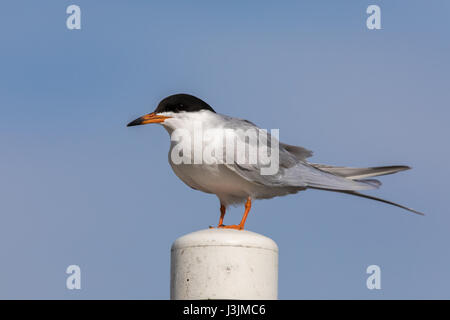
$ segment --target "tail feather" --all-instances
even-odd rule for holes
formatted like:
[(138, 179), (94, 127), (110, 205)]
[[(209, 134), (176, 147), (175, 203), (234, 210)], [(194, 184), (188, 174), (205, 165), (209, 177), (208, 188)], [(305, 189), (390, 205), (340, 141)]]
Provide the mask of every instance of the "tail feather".
[(402, 171), (412, 169), (408, 166), (402, 166), (404, 165), (396, 166), (383, 166), (379, 167), (359, 168), (336, 166), (327, 165), (310, 163), (313, 167), (336, 175), (354, 180), (362, 179), (372, 177), (396, 173)]
[(311, 187), (309, 188), (313, 189), (329, 191), (330, 191), (348, 194), (373, 200), (381, 202), (395, 206), (401, 208), (419, 215), (426, 215), (423, 213), (413, 209), (394, 202), (384, 199), (365, 194), (360, 193), (355, 191), (347, 190), (338, 190), (321, 188)]
[(378, 188), (382, 185), (381, 181), (380, 181), (376, 179), (356, 179), (358, 180), (353, 180), (355, 181), (362, 182), (367, 184), (373, 186), (373, 188)]

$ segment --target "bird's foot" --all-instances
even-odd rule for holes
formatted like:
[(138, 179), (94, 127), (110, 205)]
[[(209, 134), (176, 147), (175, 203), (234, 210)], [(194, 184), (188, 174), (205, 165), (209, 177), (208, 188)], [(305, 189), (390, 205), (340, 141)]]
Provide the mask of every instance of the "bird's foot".
[(244, 228), (244, 226), (238, 225), (218, 225), (217, 228), (233, 229), (238, 230), (243, 230)]
[(227, 227), (225, 225), (221, 224), (220, 224), (216, 226), (211, 226), (210, 224), (209, 229), (222, 228)]

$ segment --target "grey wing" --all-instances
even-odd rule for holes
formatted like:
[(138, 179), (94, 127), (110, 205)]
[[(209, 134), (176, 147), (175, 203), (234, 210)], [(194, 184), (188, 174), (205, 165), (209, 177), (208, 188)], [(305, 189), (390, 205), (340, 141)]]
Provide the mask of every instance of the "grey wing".
[(286, 144), (280, 142), (280, 146), (285, 150), (289, 152), (289, 153), (293, 155), (297, 158), (301, 160), (305, 160), (305, 159), (310, 157), (314, 154), (313, 153), (312, 151), (305, 148), (299, 146), (295, 146)]
[[(240, 155), (241, 161), (238, 161), (238, 156), (235, 152), (234, 163), (224, 163), (230, 169), (248, 181), (257, 184), (273, 187), (299, 187), (303, 188), (311, 187), (338, 190), (362, 190), (378, 188), (379, 184), (377, 180), (353, 180), (324, 171), (314, 167), (306, 162), (305, 158), (311, 156), (312, 152), (304, 148), (289, 145), (281, 143), (267, 132), (259, 128), (251, 122), (245, 120), (227, 117), (227, 128), (233, 129), (236, 140), (246, 146), (245, 153)], [(263, 169), (269, 166), (263, 163), (257, 154), (257, 161), (251, 161), (254, 157), (256, 153), (260, 152), (258, 147), (264, 144), (275, 147), (278, 143), (278, 170), (273, 174), (262, 174)], [(249, 139), (248, 131), (253, 131), (257, 134), (257, 138)]]

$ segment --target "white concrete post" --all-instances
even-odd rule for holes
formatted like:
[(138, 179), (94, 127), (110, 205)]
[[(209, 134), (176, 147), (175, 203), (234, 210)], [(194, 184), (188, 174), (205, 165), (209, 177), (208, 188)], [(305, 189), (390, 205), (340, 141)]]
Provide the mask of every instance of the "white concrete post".
[(277, 299), (278, 275), (278, 246), (274, 241), (267, 237), (250, 231), (225, 229), (207, 229), (188, 234), (177, 239), (173, 244), (171, 250), (171, 280), (170, 295), (171, 299)]

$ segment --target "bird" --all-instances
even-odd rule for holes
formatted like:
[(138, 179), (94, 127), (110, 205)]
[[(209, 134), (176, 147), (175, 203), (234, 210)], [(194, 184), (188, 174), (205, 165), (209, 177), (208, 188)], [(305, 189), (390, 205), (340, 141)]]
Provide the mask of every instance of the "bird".
[[(410, 169), (407, 165), (397, 165), (361, 168), (338, 166), (314, 163), (307, 160), (314, 154), (305, 148), (280, 142), (276, 137), (247, 120), (228, 116), (216, 112), (208, 103), (190, 94), (178, 93), (167, 97), (161, 100), (154, 111), (128, 123), (127, 127), (153, 123), (162, 125), (172, 138), (169, 153), (169, 162), (174, 172), (185, 184), (194, 189), (217, 196), (220, 203), (220, 216), (217, 228), (243, 230), (254, 199), (265, 199), (292, 194), (311, 189), (342, 193), (378, 201), (401, 208), (423, 216), (423, 213), (394, 202), (359, 192), (363, 190), (377, 189), (382, 183), (372, 177), (392, 174)], [(257, 151), (259, 145), (264, 143), (269, 144), (270, 139), (270, 146), (277, 146), (278, 161), (276, 171), (270, 174), (261, 173), (268, 164), (258, 160), (253, 162), (249, 160)], [(239, 224), (225, 225), (224, 219), (228, 206), (244, 205), (244, 213)], [(238, 161), (236, 149), (226, 148), (221, 132), (225, 132), (225, 137), (240, 142), (248, 151), (244, 154), (243, 161)], [(196, 151), (200, 153), (207, 149), (215, 151), (211, 153), (212, 161), (192, 161)], [(204, 134), (197, 142), (191, 140), (199, 129), (212, 132), (208, 140)], [(256, 140), (245, 135), (246, 132), (256, 132)], [(179, 161), (181, 156), (190, 161)], [(223, 161), (229, 156), (232, 161)]]

